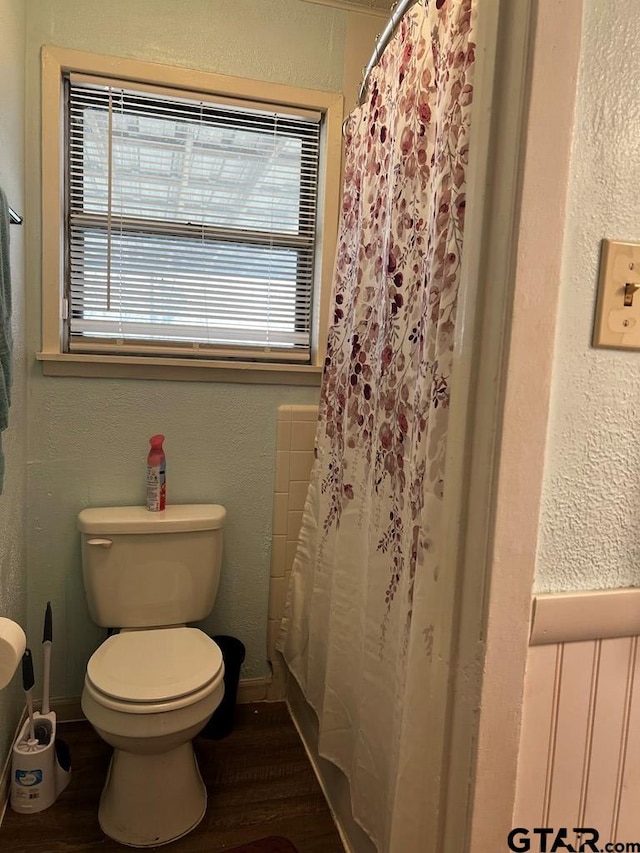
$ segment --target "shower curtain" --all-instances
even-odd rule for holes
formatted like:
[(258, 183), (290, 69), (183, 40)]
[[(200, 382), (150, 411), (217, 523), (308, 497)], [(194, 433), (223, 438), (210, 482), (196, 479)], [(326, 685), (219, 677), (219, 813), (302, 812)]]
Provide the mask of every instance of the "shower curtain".
[(422, 853), (436, 819), (423, 802), (429, 747), (429, 669), (439, 626), (433, 607), (442, 566), (442, 500), (446, 483), (445, 460), (456, 308), (461, 259), (473, 63), (472, 0), (420, 0), (406, 14), (369, 81), (365, 103), (351, 114), (346, 126), (345, 184), (332, 301), (333, 316), (322, 384), (314, 463), (278, 647), (319, 718), (319, 753), (337, 764), (349, 779), (354, 816), (382, 853)]

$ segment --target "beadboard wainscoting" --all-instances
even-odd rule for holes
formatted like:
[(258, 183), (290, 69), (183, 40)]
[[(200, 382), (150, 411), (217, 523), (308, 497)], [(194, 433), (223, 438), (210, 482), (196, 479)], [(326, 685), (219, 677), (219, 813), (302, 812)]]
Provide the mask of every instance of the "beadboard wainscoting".
[(284, 405), (279, 407), (276, 438), (276, 465), (274, 489), (270, 588), (268, 618), (267, 658), (272, 668), (272, 679), (267, 688), (267, 697), (270, 702), (284, 699), (286, 695), (286, 668), (275, 645), (283, 613), (290, 573), (297, 547), (298, 538), (314, 455), (315, 434), (319, 407), (312, 405)]
[(637, 649), (640, 632), (640, 589), (622, 589), (605, 591), (536, 595), (526, 672), (516, 800), (513, 827), (592, 827), (600, 833), (601, 849), (606, 842), (640, 841), (640, 656)]

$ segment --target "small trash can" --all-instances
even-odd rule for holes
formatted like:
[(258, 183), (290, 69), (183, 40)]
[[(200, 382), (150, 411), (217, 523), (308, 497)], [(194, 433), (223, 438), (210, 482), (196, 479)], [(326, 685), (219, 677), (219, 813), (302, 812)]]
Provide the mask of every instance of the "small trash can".
[(218, 635), (211, 637), (221, 649), (225, 668), (224, 681), (225, 692), (222, 701), (201, 733), (202, 738), (219, 739), (226, 737), (233, 730), (237, 700), (237, 691), (241, 666), (245, 658), (245, 645), (238, 639), (232, 636)]

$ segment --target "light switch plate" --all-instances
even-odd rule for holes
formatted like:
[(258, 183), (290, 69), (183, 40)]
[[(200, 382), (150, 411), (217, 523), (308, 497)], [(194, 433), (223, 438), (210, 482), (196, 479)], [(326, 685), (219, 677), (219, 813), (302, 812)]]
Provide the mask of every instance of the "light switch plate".
[[(593, 340), (593, 346), (626, 349), (640, 349), (640, 243), (622, 242), (604, 239), (602, 245), (599, 285)], [(630, 298), (631, 304), (625, 306), (625, 289)], [(635, 285), (639, 289), (635, 293)]]

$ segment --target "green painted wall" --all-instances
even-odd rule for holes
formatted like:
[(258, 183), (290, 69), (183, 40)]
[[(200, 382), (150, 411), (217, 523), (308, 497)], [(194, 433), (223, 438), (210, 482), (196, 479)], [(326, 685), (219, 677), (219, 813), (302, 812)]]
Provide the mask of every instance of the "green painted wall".
[(50, 44), (331, 91), (342, 91), (347, 13), (298, 0), (88, 0), (28, 0), (27, 7), (26, 63), (28, 327), (30, 423), (28, 478), (29, 499), (28, 548), (29, 625), (33, 636), (38, 636), (46, 600), (53, 601), (55, 627), (53, 696), (79, 696), (86, 662), (103, 635), (90, 621), (84, 600), (76, 515), (85, 506), (143, 503), (147, 438), (156, 431), (166, 434), (169, 500), (175, 502), (220, 502), (228, 508), (223, 573), (216, 608), (205, 625), (213, 633), (230, 633), (241, 638), (248, 647), (244, 678), (266, 675), (266, 636), (276, 412), (281, 403), (316, 403), (317, 389), (279, 386), (124, 380), (45, 378), (33, 358), (40, 346), (40, 47)]

